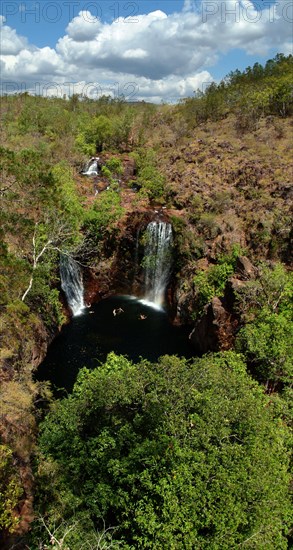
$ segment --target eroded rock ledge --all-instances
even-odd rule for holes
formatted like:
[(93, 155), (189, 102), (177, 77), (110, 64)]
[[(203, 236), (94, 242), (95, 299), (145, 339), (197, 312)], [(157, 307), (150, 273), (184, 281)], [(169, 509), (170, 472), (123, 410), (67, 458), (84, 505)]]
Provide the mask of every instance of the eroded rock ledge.
[(211, 352), (222, 351), (230, 349), (233, 345), (239, 324), (239, 314), (235, 308), (236, 295), (239, 288), (244, 286), (247, 281), (255, 278), (256, 270), (248, 258), (242, 256), (237, 259), (236, 271), (234, 276), (230, 278), (226, 285), (225, 292), (223, 298), (214, 297), (210, 303), (205, 306), (205, 310), (203, 315), (197, 322), (190, 335), (190, 339), (193, 344), (200, 354)]

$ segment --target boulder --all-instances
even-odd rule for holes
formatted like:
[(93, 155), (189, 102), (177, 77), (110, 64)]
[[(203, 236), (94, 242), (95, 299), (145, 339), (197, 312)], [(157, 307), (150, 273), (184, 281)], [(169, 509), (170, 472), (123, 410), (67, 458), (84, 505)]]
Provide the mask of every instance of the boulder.
[(255, 278), (256, 273), (256, 269), (255, 268), (248, 258), (244, 256), (240, 256), (237, 258), (236, 267), (236, 278), (241, 280), (243, 281)]
[(233, 344), (235, 330), (236, 326), (231, 314), (223, 307), (222, 301), (218, 297), (214, 297), (210, 303), (205, 307), (205, 311), (202, 317), (196, 324), (189, 337), (192, 343), (201, 355), (202, 354), (212, 351), (217, 351), (230, 349)]
[(127, 157), (123, 158), (123, 168), (124, 170), (123, 175), (123, 179), (126, 181), (136, 176), (136, 168), (134, 159), (133, 159), (130, 157)]

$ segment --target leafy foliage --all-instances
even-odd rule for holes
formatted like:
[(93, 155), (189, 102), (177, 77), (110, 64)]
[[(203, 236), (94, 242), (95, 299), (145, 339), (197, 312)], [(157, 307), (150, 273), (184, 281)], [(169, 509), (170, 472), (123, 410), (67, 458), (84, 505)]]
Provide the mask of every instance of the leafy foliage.
[(121, 160), (118, 158), (113, 156), (112, 158), (107, 160), (105, 164), (108, 169), (114, 174), (117, 176), (121, 175), (123, 172), (123, 168)]
[(16, 513), (16, 509), (19, 499), (22, 494), (22, 490), (19, 478), (15, 472), (13, 466), (13, 458), (12, 451), (8, 446), (1, 444), (0, 447), (0, 529), (6, 529), (10, 532), (13, 532), (17, 527), (19, 520)]
[(137, 182), (141, 189), (140, 194), (146, 194), (150, 200), (157, 201), (164, 200), (165, 192), (166, 192), (165, 179), (159, 171), (157, 167), (155, 150), (151, 149), (146, 150), (138, 150), (135, 154), (131, 155), (135, 158), (138, 172)]
[(293, 328), (293, 309), (292, 305), (293, 289), (293, 282), (292, 273), (287, 273), (281, 264), (277, 264), (271, 269), (264, 265), (260, 266), (257, 279), (248, 283), (239, 291), (238, 296), (246, 323), (239, 333), (237, 347), (247, 355), (253, 371), (260, 381), (265, 382), (270, 391), (280, 383), (291, 384), (293, 373), (293, 357), (292, 350)]
[(86, 230), (89, 240), (92, 236), (97, 242), (108, 235), (114, 230), (116, 222), (120, 219), (124, 211), (121, 205), (121, 199), (118, 193), (111, 189), (96, 198), (92, 206), (86, 213), (84, 221), (84, 229)]
[(105, 145), (109, 144), (109, 141), (112, 135), (112, 125), (111, 120), (107, 117), (103, 115), (99, 115), (99, 116), (89, 119), (89, 121), (81, 132), (76, 139), (76, 143), (78, 147), (81, 151), (87, 155), (91, 155), (101, 151)]
[(212, 83), (208, 86), (204, 93), (198, 91), (195, 97), (184, 100), (181, 108), (186, 117), (193, 124), (211, 119), (216, 121), (225, 118), (230, 111), (237, 115), (237, 126), (240, 131), (247, 131), (254, 128), (256, 122), (261, 116), (274, 115), (285, 117), (292, 114), (292, 90), (291, 86), (293, 55), (285, 56), (279, 53), (273, 60), (269, 60), (264, 67), (258, 63), (242, 72), (238, 70), (232, 72), (218, 84)]
[[(71, 396), (55, 404), (42, 426), (40, 440), (42, 455), (39, 460), (39, 505), (41, 513), (46, 492), (46, 517), (49, 524), (62, 518), (87, 517), (88, 526), (100, 528), (104, 519), (106, 526), (119, 526), (114, 536), (126, 548), (211, 548), (229, 549), (245, 543), (247, 547), (286, 548), (285, 529), (289, 507), (287, 491), (287, 456), (285, 448), (286, 431), (274, 416), (274, 410), (258, 386), (246, 373), (242, 357), (229, 352), (197, 360), (188, 366), (185, 360), (166, 356), (155, 366), (143, 361), (137, 365), (131, 364), (127, 359), (110, 354), (106, 363), (94, 371), (82, 370)], [(69, 548), (78, 548), (73, 542)]]
[(205, 271), (199, 271), (194, 277), (193, 282), (196, 294), (196, 314), (198, 315), (202, 314), (204, 306), (211, 301), (214, 296), (222, 296), (227, 282), (234, 272), (237, 258), (241, 253), (241, 249), (239, 245), (234, 245), (230, 253), (218, 257), (217, 264), (211, 266)]

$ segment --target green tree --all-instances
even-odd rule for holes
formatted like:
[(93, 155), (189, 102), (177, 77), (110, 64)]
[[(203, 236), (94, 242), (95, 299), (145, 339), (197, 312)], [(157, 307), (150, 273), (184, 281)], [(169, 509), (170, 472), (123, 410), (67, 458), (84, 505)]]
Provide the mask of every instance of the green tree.
[(195, 311), (197, 317), (202, 314), (205, 305), (209, 303), (214, 296), (222, 296), (228, 279), (232, 276), (235, 270), (237, 257), (242, 253), (241, 247), (238, 245), (233, 245), (231, 251), (218, 257), (216, 265), (210, 265), (206, 271), (199, 271), (193, 279), (193, 282), (196, 294), (196, 300)]
[(246, 354), (251, 370), (261, 382), (265, 383), (268, 390), (272, 392), (280, 383), (290, 384), (293, 374), (293, 354), (292, 350), (293, 328), (293, 309), (292, 305), (293, 291), (293, 278), (291, 273), (287, 273), (284, 267), (278, 263), (272, 269), (264, 264), (260, 265), (256, 280), (247, 282), (238, 292), (238, 298), (244, 324), (238, 335), (236, 345), (237, 349), (242, 351)]
[(117, 176), (117, 177), (122, 175), (123, 171), (123, 167), (122, 162), (118, 157), (111, 157), (111, 158), (107, 160), (105, 164), (108, 169), (110, 170), (113, 175)]
[(237, 347), (244, 351), (251, 366), (252, 370), (261, 381), (265, 383), (267, 388), (272, 392), (280, 382), (291, 384), (293, 376), (293, 355), (292, 351), (293, 331), (293, 321), (288, 319), (286, 315), (280, 314), (272, 313), (267, 310), (263, 310), (254, 321), (248, 324), (242, 328), (238, 336)]
[[(286, 438), (287, 432), (274, 413), (274, 408), (259, 386), (247, 375), (242, 357), (230, 351), (196, 360), (189, 364), (181, 358), (164, 356), (156, 366), (144, 361), (135, 366), (125, 358), (110, 354), (105, 364), (91, 372), (86, 369), (81, 370), (72, 395), (55, 404), (41, 427), (38, 483), (40, 488), (39, 508), (48, 523), (82, 517), (90, 529), (113, 525), (118, 527), (114, 538), (122, 543), (123, 548), (144, 548), (229, 549), (238, 547), (275, 549), (287, 547), (285, 535), (289, 512)], [(71, 543), (68, 535), (68, 545), (73, 549), (79, 547)]]
[(256, 62), (252, 68), (248, 66), (244, 72), (237, 70), (230, 73), (218, 85), (213, 82), (207, 87), (204, 93), (196, 93), (195, 97), (184, 100), (181, 104), (180, 108), (189, 123), (193, 121), (193, 126), (208, 119), (213, 120), (218, 120), (226, 117), (229, 112), (237, 115), (236, 128), (242, 131), (246, 131), (254, 127), (260, 117), (272, 114), (283, 117), (289, 116), (292, 112), (292, 89), (291, 85), (293, 56), (278, 54), (273, 60), (269, 60), (265, 67)]
[(110, 143), (110, 139), (112, 135), (112, 124), (111, 120), (107, 117), (103, 115), (100, 115), (95, 117), (89, 117), (89, 120), (85, 126), (78, 135), (76, 139), (76, 143), (78, 148), (84, 153), (88, 155), (91, 155), (96, 153), (102, 151), (104, 147)]
[(113, 119), (113, 132), (112, 139), (113, 145), (119, 149), (127, 147), (129, 143), (133, 126), (134, 120), (134, 111), (129, 106), (125, 113), (121, 114)]
[[(48, 266), (47, 276), (56, 261), (56, 255), (61, 251), (68, 251), (73, 249), (79, 242), (81, 238), (79, 231), (83, 218), (83, 210), (77, 194), (76, 187), (72, 177), (70, 168), (65, 161), (55, 165), (51, 171), (52, 182), (49, 196), (46, 197), (46, 210), (39, 213), (39, 220), (34, 223), (31, 237), (31, 249), (28, 258), (31, 264), (31, 273), (28, 285), (22, 295), (22, 301), (24, 301), (31, 290), (38, 269), (41, 263), (47, 258)], [(53, 293), (50, 297), (54, 298)]]
[(166, 189), (165, 177), (160, 172), (157, 166), (156, 152), (152, 149), (140, 149), (133, 153), (132, 156), (136, 163), (138, 173), (137, 182), (141, 188), (141, 193), (147, 196), (150, 200), (154, 200), (160, 201), (164, 200)]
[(119, 193), (110, 188), (110, 189), (102, 193), (96, 198), (91, 207), (85, 214), (83, 226), (83, 230), (86, 236), (81, 251), (82, 255), (91, 255), (94, 253), (95, 256), (102, 251), (103, 247), (106, 249), (107, 254), (111, 253), (111, 246), (109, 246), (109, 241), (118, 231), (117, 221), (122, 217), (124, 210), (121, 204), (121, 198)]

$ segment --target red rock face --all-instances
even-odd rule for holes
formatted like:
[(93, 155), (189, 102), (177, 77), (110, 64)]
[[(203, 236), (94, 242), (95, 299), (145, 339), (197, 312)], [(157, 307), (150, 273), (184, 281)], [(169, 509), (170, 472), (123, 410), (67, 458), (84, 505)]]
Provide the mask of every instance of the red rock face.
[(229, 350), (233, 344), (236, 325), (236, 321), (233, 317), (233, 315), (224, 308), (222, 302), (219, 297), (214, 297), (211, 302), (206, 306), (204, 315), (202, 317), (196, 324), (190, 335), (190, 340), (198, 351), (202, 354), (212, 351)]
[(127, 181), (135, 177), (136, 173), (135, 161), (131, 157), (125, 156), (127, 157), (123, 157), (123, 161), (124, 173), (122, 177), (123, 180)]
[(87, 269), (89, 270), (84, 271), (84, 287), (85, 289), (84, 294), (84, 298), (85, 304), (90, 304), (98, 302), (102, 298), (109, 293), (109, 285), (106, 280), (102, 280), (94, 274), (93, 270)]
[[(115, 237), (115, 241), (109, 245), (107, 250), (108, 258), (102, 258), (98, 261), (93, 257), (93, 262), (94, 266), (84, 270), (83, 274), (84, 286), (85, 290), (84, 297), (86, 304), (92, 304), (110, 295), (117, 294), (132, 294), (141, 298), (144, 294), (144, 272), (142, 264), (142, 260), (144, 255), (144, 243), (143, 236), (146, 228), (149, 223), (154, 220), (169, 222), (168, 212), (164, 209), (160, 208), (148, 208), (148, 209), (128, 213), (127, 217), (119, 222), (119, 233)], [(167, 301), (171, 311), (174, 300), (174, 282), (171, 280), (167, 293)]]
[(256, 273), (256, 269), (247, 257), (243, 256), (239, 256), (237, 260), (236, 269), (237, 278), (244, 281), (247, 280), (252, 279), (255, 277)]
[(253, 279), (256, 274), (256, 270), (252, 263), (245, 256), (240, 256), (237, 261), (236, 270), (235, 275), (227, 282), (223, 298), (214, 297), (210, 303), (205, 306), (205, 310), (203, 315), (196, 324), (190, 335), (190, 339), (193, 344), (199, 353), (203, 354), (212, 351), (212, 352), (228, 350), (233, 346), (237, 328), (239, 324), (239, 316), (234, 307), (235, 303), (235, 293), (246, 284), (246, 281)]

